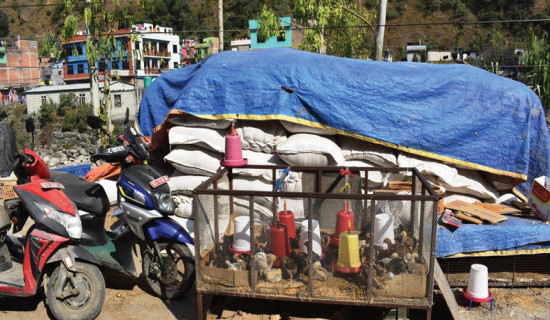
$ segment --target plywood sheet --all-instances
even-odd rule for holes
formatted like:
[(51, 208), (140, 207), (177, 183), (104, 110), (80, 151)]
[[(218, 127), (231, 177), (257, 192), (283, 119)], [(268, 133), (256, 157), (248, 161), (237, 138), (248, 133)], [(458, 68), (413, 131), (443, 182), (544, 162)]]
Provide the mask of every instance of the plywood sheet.
[(503, 221), (507, 220), (507, 217), (478, 205), (476, 204), (471, 204), (460, 200), (456, 200), (452, 202), (445, 205), (445, 207), (449, 209), (454, 210), (462, 211), (478, 218), (482, 220), (490, 222), (492, 224), (496, 224)]

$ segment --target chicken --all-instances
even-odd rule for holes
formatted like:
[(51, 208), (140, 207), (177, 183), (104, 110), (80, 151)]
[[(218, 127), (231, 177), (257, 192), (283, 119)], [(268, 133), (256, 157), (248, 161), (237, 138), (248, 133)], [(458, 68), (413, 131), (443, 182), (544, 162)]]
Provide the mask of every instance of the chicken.
[(271, 283), (275, 283), (279, 282), (282, 278), (282, 270), (280, 269), (274, 269), (266, 272), (265, 277), (266, 281)]
[(291, 258), (287, 257), (281, 257), (280, 259), (282, 268), (283, 270), (283, 275), (285, 278), (289, 278), (292, 283), (292, 281), (294, 276), (296, 276), (298, 272), (298, 266), (296, 262)]
[(265, 278), (265, 275), (271, 270), (273, 263), (276, 259), (276, 256), (272, 254), (266, 254), (263, 252), (258, 252), (254, 257), (254, 259), (255, 267), (259, 275)]
[(243, 266), (241, 262), (238, 262), (232, 263), (228, 260), (225, 260), (225, 264), (226, 264), (228, 269), (230, 270), (237, 271), (241, 271), (243, 270)]
[(331, 275), (326, 269), (324, 269), (319, 261), (317, 261), (313, 263), (312, 275), (312, 279), (315, 280), (324, 281), (328, 279)]

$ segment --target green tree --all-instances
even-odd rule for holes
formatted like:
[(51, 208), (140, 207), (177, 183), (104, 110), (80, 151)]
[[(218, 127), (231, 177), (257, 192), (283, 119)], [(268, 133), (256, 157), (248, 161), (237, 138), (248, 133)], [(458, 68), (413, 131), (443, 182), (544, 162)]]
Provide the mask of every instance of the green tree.
[(0, 37), (7, 37), (9, 34), (9, 21), (8, 17), (4, 12), (0, 11)]
[[(325, 47), (327, 54), (338, 56), (360, 58), (368, 57), (371, 53), (370, 38), (374, 33), (374, 23), (377, 15), (372, 11), (357, 9), (356, 1), (338, 0), (322, 0), (318, 1), (302, 0), (289, 0), (289, 6), (292, 17), (300, 25), (291, 27), (298, 28), (303, 27), (303, 40), (299, 45), (299, 49), (316, 52), (323, 52)], [(277, 14), (269, 6), (264, 6), (260, 15), (259, 23), (258, 36), (268, 38), (279, 33), (281, 29)]]
[(57, 106), (55, 102), (54, 102), (50, 99), (49, 98), (47, 102), (43, 102), (39, 110), (38, 117), (40, 128), (44, 128), (48, 125), (53, 124), (57, 121)]
[[(76, 3), (70, 0), (65, 0), (64, 12), (63, 13), (64, 21), (60, 31), (60, 37), (56, 38), (51, 36), (46, 38), (47, 43), (44, 44), (44, 48), (55, 54), (64, 53), (61, 49), (61, 44), (62, 40), (69, 40), (76, 36), (78, 31), (82, 26), (83, 21), (87, 27), (86, 54), (88, 65), (90, 72), (90, 79), (92, 83), (97, 83), (97, 67), (100, 60), (104, 61), (107, 66), (109, 61), (115, 59), (122, 60), (124, 52), (123, 46), (117, 47), (116, 33), (119, 29), (131, 25), (131, 21), (127, 18), (128, 8), (122, 7), (119, 0), (115, 0), (109, 3), (99, 0), (90, 0), (86, 1), (86, 5), (82, 8), (83, 3)], [(103, 101), (98, 112), (94, 110), (94, 114), (98, 113), (101, 119), (106, 123), (106, 128), (110, 133), (112, 129), (109, 115), (111, 107), (110, 89), (111, 75), (109, 68), (105, 68), (105, 70), (98, 70), (104, 72), (105, 83), (103, 89)], [(101, 139), (101, 144), (106, 144), (109, 142), (106, 136), (102, 134)], [(135, 35), (130, 35), (131, 41), (136, 41)], [(73, 48), (73, 55), (77, 55), (76, 48)], [(143, 0), (139, 0), (139, 3), (143, 5)], [(64, 55), (69, 55), (65, 51)]]
[(528, 46), (525, 58), (525, 67), (521, 68), (521, 72), (523, 73), (527, 85), (533, 89), (539, 96), (543, 105), (546, 109), (550, 109), (550, 46), (547, 32), (542, 34), (541, 36), (532, 35), (531, 41)]
[(60, 116), (65, 116), (66, 110), (70, 109), (71, 108), (75, 109), (78, 103), (78, 97), (73, 93), (61, 93), (59, 97), (59, 100), (57, 114)]

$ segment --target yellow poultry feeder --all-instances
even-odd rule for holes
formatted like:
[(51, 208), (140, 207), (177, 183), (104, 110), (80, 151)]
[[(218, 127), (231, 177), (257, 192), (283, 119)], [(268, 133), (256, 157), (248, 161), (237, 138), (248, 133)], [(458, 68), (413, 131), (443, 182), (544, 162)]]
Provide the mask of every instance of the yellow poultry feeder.
[(347, 232), (341, 232), (339, 239), (338, 258), (337, 263), (333, 266), (336, 271), (340, 273), (347, 274), (352, 274), (359, 273), (361, 268), (361, 264), (359, 250), (359, 232), (352, 232), (351, 229), (351, 222)]

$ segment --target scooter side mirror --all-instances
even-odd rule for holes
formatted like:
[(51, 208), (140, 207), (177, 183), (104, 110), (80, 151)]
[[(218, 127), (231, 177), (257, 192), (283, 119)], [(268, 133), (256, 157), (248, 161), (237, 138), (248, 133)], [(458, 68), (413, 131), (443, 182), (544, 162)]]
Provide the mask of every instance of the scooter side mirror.
[(89, 126), (93, 129), (101, 129), (104, 123), (102, 119), (96, 116), (89, 115), (88, 117), (87, 115), (87, 122)]
[(25, 124), (26, 131), (29, 133), (34, 132), (35, 130), (34, 118), (30, 117), (26, 119)]

